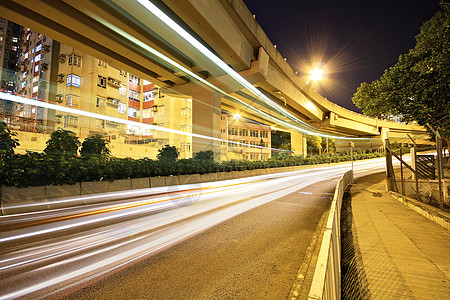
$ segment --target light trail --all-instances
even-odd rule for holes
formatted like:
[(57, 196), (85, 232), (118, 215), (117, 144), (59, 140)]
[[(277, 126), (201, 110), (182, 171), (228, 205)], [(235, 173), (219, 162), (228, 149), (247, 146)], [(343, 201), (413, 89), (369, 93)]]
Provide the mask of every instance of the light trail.
[[(84, 214), (91, 206), (80, 207), (81, 212), (77, 217), (66, 219), (56, 216), (57, 221), (51, 224), (33, 225), (34, 218), (30, 226), (17, 230), (0, 232), (0, 276), (6, 280), (0, 281), (0, 299), (47, 297), (58, 291), (91, 279), (151, 255), (156, 252), (249, 210), (294, 192), (317, 181), (326, 180), (336, 180), (349, 168), (350, 162), (326, 167), (321, 167), (286, 173), (278, 173), (202, 184), (202, 189), (198, 200), (191, 205), (179, 206), (174, 204), (177, 198), (187, 198), (192, 197), (188, 190), (138, 201), (132, 199), (120, 201), (117, 205), (113, 203), (97, 204), (92, 206), (91, 211), (96, 213)], [(384, 165), (384, 157), (367, 161), (354, 161), (355, 173), (380, 171)], [(33, 215), (37, 218), (48, 218), (66, 209), (57, 209)], [(0, 217), (0, 225), (3, 220), (13, 221), (15, 216)], [(156, 209), (160, 204), (168, 204), (164, 210)], [(74, 208), (71, 212), (76, 216), (78, 211)], [(22, 238), (14, 238), (17, 234), (22, 234)], [(153, 203), (157, 198), (162, 203)], [(29, 243), (31, 236), (34, 242)], [(194, 189), (199, 185), (192, 185)], [(33, 280), (28, 280), (31, 275)]]

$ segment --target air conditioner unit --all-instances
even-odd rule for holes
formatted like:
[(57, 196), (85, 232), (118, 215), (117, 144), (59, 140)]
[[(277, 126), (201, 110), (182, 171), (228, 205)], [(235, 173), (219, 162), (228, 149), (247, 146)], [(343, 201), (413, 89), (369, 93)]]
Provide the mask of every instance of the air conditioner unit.
[(50, 46), (48, 45), (43, 45), (42, 48), (43, 52), (49, 52), (50, 50)]
[(59, 64), (60, 63), (64, 63), (66, 60), (66, 55), (64, 54), (60, 54), (58, 57)]
[(41, 66), (41, 70), (46, 71), (48, 70), (48, 64), (46, 63), (42, 63)]

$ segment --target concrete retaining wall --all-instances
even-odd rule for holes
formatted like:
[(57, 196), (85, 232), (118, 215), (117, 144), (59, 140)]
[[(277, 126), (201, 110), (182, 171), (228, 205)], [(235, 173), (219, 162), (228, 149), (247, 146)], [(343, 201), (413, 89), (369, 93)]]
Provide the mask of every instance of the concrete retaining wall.
[[(197, 174), (130, 179), (117, 180), (112, 182), (104, 181), (81, 182), (73, 185), (47, 186), (21, 188), (4, 186), (0, 189), (0, 202), (1, 206), (0, 215), (8, 215), (35, 211), (68, 207), (80, 205), (111, 201), (118, 196), (111, 197), (110, 193), (129, 190), (198, 183), (226, 180), (254, 176), (305, 169), (312, 166), (300, 166), (296, 167), (285, 167), (239, 171), (225, 172), (221, 172), (206, 174)], [(95, 194), (102, 194), (102, 197), (91, 197)]]

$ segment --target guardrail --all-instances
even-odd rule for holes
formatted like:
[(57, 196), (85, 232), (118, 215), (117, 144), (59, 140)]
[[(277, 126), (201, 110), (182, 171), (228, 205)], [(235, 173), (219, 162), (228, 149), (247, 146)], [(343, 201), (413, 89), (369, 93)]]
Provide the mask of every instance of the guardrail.
[(351, 170), (343, 174), (336, 187), (325, 230), (313, 279), (308, 297), (309, 300), (328, 299), (341, 299), (341, 270), (340, 266), (341, 260), (340, 237), (340, 218), (343, 195), (347, 187), (353, 180), (353, 173)]

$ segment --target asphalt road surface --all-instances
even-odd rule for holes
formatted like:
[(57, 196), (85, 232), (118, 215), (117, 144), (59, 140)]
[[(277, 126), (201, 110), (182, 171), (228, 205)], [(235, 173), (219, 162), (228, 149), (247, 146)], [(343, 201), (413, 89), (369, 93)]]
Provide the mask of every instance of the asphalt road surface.
[[(137, 191), (125, 200), (36, 213), (0, 217), (0, 299), (32, 298), (105, 299), (286, 299), (322, 216), (327, 212), (336, 183), (342, 174), (349, 169), (350, 163), (327, 167), (201, 184), (150, 189), (145, 192)], [(384, 166), (384, 159), (354, 163), (356, 173), (379, 172)]]

